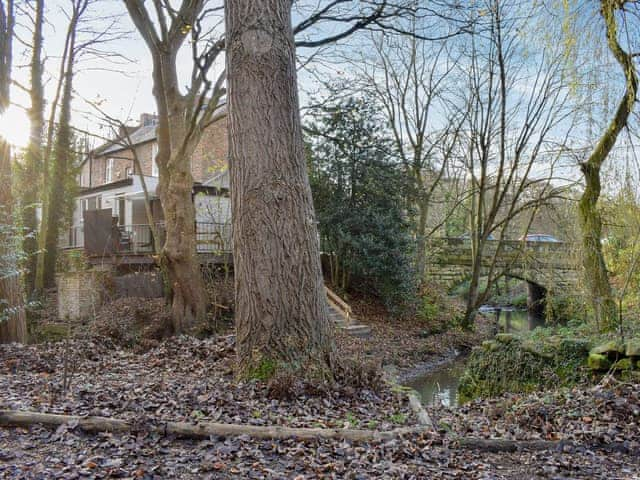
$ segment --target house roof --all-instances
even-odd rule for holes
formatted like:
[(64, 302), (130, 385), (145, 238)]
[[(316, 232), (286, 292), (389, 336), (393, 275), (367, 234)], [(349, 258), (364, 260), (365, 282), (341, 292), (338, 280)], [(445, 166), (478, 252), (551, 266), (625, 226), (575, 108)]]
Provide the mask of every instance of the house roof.
[[(132, 146), (140, 145), (156, 139), (156, 135), (157, 125), (146, 125), (138, 128), (129, 135), (130, 139), (130, 145), (122, 137), (108, 142), (94, 149), (93, 153), (97, 156), (102, 156), (107, 154), (129, 149)], [(214, 113), (209, 124), (213, 123), (226, 115), (227, 111), (226, 101), (223, 99), (221, 104)], [(82, 163), (83, 164), (88, 160), (86, 156)]]
[(77, 195), (77, 196), (81, 196), (92, 193), (97, 193), (110, 190), (132, 185), (133, 184), (133, 180), (132, 176), (127, 178), (123, 179), (93, 187), (81, 188)]
[(129, 147), (129, 139), (131, 144), (134, 146), (142, 144), (155, 139), (156, 137), (156, 133), (157, 125), (153, 124), (152, 125), (142, 126), (138, 128), (130, 134), (128, 139), (125, 140), (121, 139), (115, 140), (99, 147), (95, 150), (95, 154), (102, 155), (128, 149)]

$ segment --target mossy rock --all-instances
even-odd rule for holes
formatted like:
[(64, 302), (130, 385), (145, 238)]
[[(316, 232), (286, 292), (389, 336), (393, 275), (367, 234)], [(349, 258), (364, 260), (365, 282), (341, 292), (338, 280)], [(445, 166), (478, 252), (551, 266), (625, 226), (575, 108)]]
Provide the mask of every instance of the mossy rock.
[(633, 367), (633, 363), (631, 359), (629, 358), (624, 358), (620, 360), (619, 360), (613, 364), (613, 370), (618, 371), (624, 371), (631, 370)]
[(629, 357), (640, 357), (640, 338), (635, 338), (628, 341), (627, 340), (625, 351), (625, 355)]
[(589, 354), (587, 363), (589, 368), (592, 370), (608, 370), (611, 366), (611, 362), (607, 355), (593, 352)]
[(545, 343), (552, 347), (552, 348), (556, 349), (560, 348), (563, 343), (566, 339), (558, 335), (553, 335), (547, 339)]
[(554, 357), (554, 355), (545, 349), (545, 345), (535, 341), (531, 340), (526, 341), (522, 342), (522, 350), (537, 356), (544, 358), (551, 361)]
[(508, 333), (499, 333), (495, 336), (495, 340), (500, 343), (507, 344), (509, 344), (518, 340), (516, 336), (512, 334)]
[(495, 341), (487, 340), (482, 342), (482, 348), (486, 351), (492, 352), (496, 351), (500, 348), (497, 342)]
[(620, 342), (615, 340), (611, 340), (607, 342), (599, 345), (590, 350), (590, 354), (596, 354), (607, 355), (613, 357), (620, 355), (624, 355), (625, 351), (625, 346)]

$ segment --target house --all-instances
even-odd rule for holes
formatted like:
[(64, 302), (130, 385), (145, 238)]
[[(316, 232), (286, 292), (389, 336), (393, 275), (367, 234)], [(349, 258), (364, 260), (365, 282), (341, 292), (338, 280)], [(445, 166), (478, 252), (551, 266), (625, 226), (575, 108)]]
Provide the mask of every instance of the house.
[[(60, 244), (62, 248), (84, 248), (89, 254), (108, 253), (153, 253), (152, 231), (145, 205), (145, 185), (148, 194), (154, 226), (157, 233), (162, 234), (164, 223), (163, 211), (156, 192), (158, 184), (158, 169), (154, 159), (157, 153), (157, 116), (145, 113), (141, 115), (139, 124), (120, 131), (117, 138), (102, 145), (90, 152), (81, 164), (78, 181), (80, 189), (76, 197), (70, 228), (61, 235)], [(199, 252), (230, 251), (230, 219), (229, 178), (227, 159), (227, 124), (226, 109), (223, 104), (203, 132), (201, 140), (192, 157), (193, 199), (196, 209), (196, 229)], [(89, 225), (87, 221), (98, 222), (97, 226)], [(140, 171), (136, 167), (135, 156), (140, 166)]]

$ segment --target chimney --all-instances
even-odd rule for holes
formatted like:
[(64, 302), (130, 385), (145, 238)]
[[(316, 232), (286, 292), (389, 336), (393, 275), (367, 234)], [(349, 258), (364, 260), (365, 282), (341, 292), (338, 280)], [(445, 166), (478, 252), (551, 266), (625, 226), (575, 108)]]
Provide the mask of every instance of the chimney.
[(142, 127), (156, 125), (158, 122), (158, 116), (154, 114), (146, 113), (142, 113), (140, 116), (140, 126)]

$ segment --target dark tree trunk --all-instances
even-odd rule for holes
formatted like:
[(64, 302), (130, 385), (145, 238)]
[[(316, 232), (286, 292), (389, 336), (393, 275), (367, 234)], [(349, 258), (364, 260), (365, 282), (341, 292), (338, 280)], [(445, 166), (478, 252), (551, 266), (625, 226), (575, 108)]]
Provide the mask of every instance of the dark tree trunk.
[(306, 167), (300, 121), (290, 0), (232, 0), (224, 2), (226, 9), (230, 163), (232, 200), (236, 303), (237, 349), (240, 375), (249, 375), (269, 365), (280, 368), (308, 365), (326, 372), (333, 363), (333, 343), (321, 270), (315, 218)]
[(26, 258), (25, 288), (27, 295), (31, 295), (35, 288), (35, 279), (37, 264), (38, 241), (36, 235), (38, 227), (36, 211), (36, 204), (40, 198), (39, 194), (42, 190), (41, 182), (33, 181), (42, 175), (42, 147), (44, 116), (44, 99), (42, 74), (43, 70), (42, 53), (42, 35), (44, 0), (37, 0), (35, 4), (34, 31), (33, 36), (32, 55), (30, 68), (31, 72), (31, 105), (28, 112), (30, 121), (30, 138), (25, 157), (25, 162), (22, 172), (22, 220), (26, 233), (23, 243), (23, 248)]
[(61, 98), (60, 113), (55, 139), (50, 190), (48, 194), (48, 205), (45, 236), (45, 249), (43, 275), (44, 287), (53, 287), (55, 283), (55, 278), (60, 226), (64, 219), (64, 207), (67, 189), (69, 170), (71, 159), (71, 129), (70, 125), (73, 76), (73, 69), (75, 58), (75, 24), (70, 38), (69, 51), (64, 77), (64, 85)]

